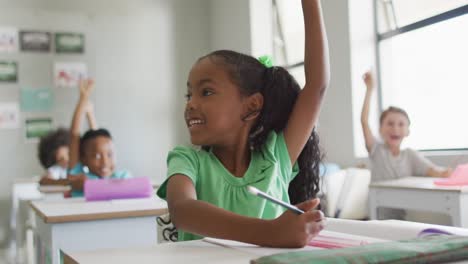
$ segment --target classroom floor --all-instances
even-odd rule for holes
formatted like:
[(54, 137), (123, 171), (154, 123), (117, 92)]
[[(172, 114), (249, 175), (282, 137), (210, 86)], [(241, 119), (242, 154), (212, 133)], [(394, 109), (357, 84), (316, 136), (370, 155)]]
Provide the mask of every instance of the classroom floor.
[(9, 252), (8, 249), (4, 248), (0, 248), (0, 264), (26, 264), (26, 257), (24, 249), (19, 251), (20, 256), (18, 256), (18, 258), (16, 262), (11, 260), (9, 256)]

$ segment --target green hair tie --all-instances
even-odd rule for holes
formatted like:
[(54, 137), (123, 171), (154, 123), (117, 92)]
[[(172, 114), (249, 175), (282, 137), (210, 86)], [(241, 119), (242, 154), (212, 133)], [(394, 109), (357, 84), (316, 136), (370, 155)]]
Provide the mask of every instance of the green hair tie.
[(258, 59), (260, 63), (264, 65), (266, 68), (270, 68), (273, 67), (273, 61), (272, 57), (271, 57), (267, 55), (263, 55), (265, 56), (260, 56)]

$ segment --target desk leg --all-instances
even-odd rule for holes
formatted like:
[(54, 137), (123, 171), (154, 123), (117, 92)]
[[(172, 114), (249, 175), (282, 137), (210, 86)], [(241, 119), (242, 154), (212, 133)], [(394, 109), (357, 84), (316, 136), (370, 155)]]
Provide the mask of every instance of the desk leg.
[(468, 195), (462, 195), (460, 196), (459, 197), (458, 202), (455, 206), (451, 207), (449, 211), (449, 215), (451, 216), (452, 221), (452, 225), (457, 227), (468, 228)]
[(377, 218), (377, 209), (378, 207), (377, 194), (376, 190), (371, 190), (373, 189), (369, 190), (369, 196), (368, 200), (369, 208), (369, 216), (371, 220), (376, 220)]

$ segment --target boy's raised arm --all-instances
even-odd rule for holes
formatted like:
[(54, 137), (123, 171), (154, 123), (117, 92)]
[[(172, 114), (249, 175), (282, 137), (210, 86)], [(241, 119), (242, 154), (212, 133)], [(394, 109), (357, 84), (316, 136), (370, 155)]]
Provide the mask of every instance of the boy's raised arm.
[(80, 80), (80, 97), (75, 109), (75, 111), (72, 120), (70, 131), (71, 136), (70, 143), (70, 154), (69, 167), (70, 169), (76, 166), (79, 161), (80, 155), (80, 148), (79, 150), (80, 140), (81, 124), (83, 116), (87, 109), (89, 101), (89, 97), (92, 91), (95, 83), (91, 80)]
[(367, 151), (370, 153), (375, 143), (375, 138), (369, 126), (369, 122), (368, 121), (369, 117), (369, 113), (370, 103), (372, 95), (372, 92), (374, 88), (374, 80), (370, 71), (369, 71), (364, 74), (363, 79), (365, 83), (367, 88), (363, 105), (361, 116), (361, 123), (362, 127)]

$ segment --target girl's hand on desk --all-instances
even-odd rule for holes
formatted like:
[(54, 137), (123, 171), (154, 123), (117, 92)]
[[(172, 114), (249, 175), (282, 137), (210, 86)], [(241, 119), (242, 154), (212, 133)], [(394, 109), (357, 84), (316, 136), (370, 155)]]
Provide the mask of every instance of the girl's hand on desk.
[(295, 205), (306, 213), (299, 215), (289, 210), (285, 212), (279, 217), (273, 220), (273, 227), (274, 231), (270, 234), (274, 235), (271, 240), (272, 244), (271, 247), (305, 247), (324, 227), (325, 217), (321, 211), (315, 209), (320, 203), (319, 199), (314, 199)]

